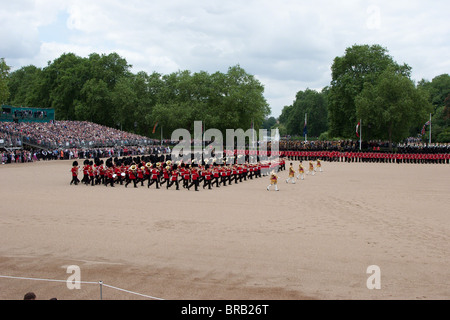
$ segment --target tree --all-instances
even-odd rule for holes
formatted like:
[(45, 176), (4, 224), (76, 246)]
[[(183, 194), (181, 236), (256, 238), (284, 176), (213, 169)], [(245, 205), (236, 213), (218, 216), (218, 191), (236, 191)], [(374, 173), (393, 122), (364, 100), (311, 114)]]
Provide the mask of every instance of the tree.
[(370, 137), (378, 139), (389, 140), (392, 149), (392, 141), (400, 141), (408, 137), (410, 128), (424, 121), (432, 108), (428, 95), (424, 90), (417, 89), (412, 81), (406, 76), (394, 68), (388, 68), (380, 74), (375, 84), (366, 81), (363, 91), (355, 98), (356, 112), (357, 117), (365, 120), (366, 127), (370, 127)]
[(277, 121), (275, 117), (269, 117), (271, 118), (267, 118), (263, 121), (262, 128), (267, 130), (271, 130), (277, 123)]
[(11, 73), (8, 78), (8, 85), (10, 93), (9, 100), (8, 100), (10, 105), (34, 106), (35, 107), (40, 105), (34, 105), (30, 102), (33, 98), (33, 89), (36, 84), (41, 76), (42, 70), (32, 65), (21, 68)]
[(328, 97), (328, 105), (330, 132), (331, 136), (339, 136), (349, 138), (354, 137), (354, 129), (357, 122), (355, 99), (362, 91), (366, 83), (376, 85), (378, 77), (386, 70), (390, 68), (402, 75), (408, 77), (410, 76), (411, 69), (407, 64), (401, 65), (397, 64), (389, 54), (387, 50), (379, 45), (355, 45), (346, 49), (344, 56), (335, 58), (332, 67), (332, 79)]
[(10, 93), (8, 86), (8, 77), (10, 69), (10, 68), (6, 63), (4, 58), (1, 58), (0, 61), (0, 103), (2, 103), (6, 102), (9, 97)]
[(216, 128), (221, 130), (242, 128), (247, 129), (254, 123), (257, 128), (270, 113), (270, 109), (264, 97), (264, 87), (254, 76), (247, 73), (239, 66), (230, 67), (226, 73), (217, 72), (211, 75), (203, 71), (192, 73), (186, 70), (164, 75), (155, 72), (150, 75), (142, 71), (135, 74), (129, 71), (131, 67), (126, 60), (115, 53), (104, 55), (93, 53), (84, 59), (72, 53), (65, 53), (42, 69), (30, 65), (13, 73), (9, 78), (8, 90), (12, 93), (10, 101), (14, 104), (25, 104), (31, 107), (54, 107), (57, 120), (83, 120), (92, 121), (100, 124), (150, 136), (156, 121), (165, 128), (164, 132), (168, 133), (178, 128), (193, 129), (194, 121), (199, 120), (205, 122), (207, 128)]
[(418, 87), (428, 92), (430, 97), (430, 101), (433, 105), (432, 130), (432, 141), (437, 142), (448, 142), (450, 134), (450, 76), (447, 74), (442, 74), (432, 79), (432, 82), (423, 79), (419, 82)]
[(295, 100), (291, 106), (285, 106), (282, 111), (282, 113), (279, 118), (279, 122), (283, 124), (286, 128), (287, 134), (292, 135), (303, 135), (305, 116), (307, 113), (308, 117), (308, 135), (318, 137), (322, 133), (327, 131), (328, 127), (327, 94), (327, 88), (324, 88), (321, 93), (308, 88), (304, 91), (299, 91), (296, 96)]

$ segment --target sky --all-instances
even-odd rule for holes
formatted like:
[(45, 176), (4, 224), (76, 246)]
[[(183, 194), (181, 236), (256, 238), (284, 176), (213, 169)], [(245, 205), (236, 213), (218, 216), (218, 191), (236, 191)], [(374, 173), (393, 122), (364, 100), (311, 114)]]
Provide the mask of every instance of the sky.
[(298, 91), (309, 89), (320, 90), (331, 83), (331, 66), (335, 57), (345, 55), (345, 49), (355, 44), (378, 44), (386, 48), (395, 61), (401, 64), (406, 63), (412, 67), (412, 80), (418, 81), (425, 79), (430, 81), (436, 76), (450, 72), (450, 25), (448, 17), (450, 1), (446, 0), (373, 0), (369, 1), (347, 0), (340, 1), (322, 0), (309, 1), (299, 0), (221, 0), (125, 0), (20, 0), (8, 1), (2, 0), (0, 15), (0, 55), (14, 71), (29, 64), (42, 68), (63, 54), (70, 52), (86, 58), (91, 53), (107, 54), (116, 52), (134, 67), (130, 71), (167, 74), (181, 70), (188, 70), (193, 73), (203, 71), (213, 73), (218, 71), (226, 73), (229, 67), (239, 65), (248, 73), (253, 75), (265, 86), (264, 94), (274, 117), (278, 117), (284, 107), (292, 104)]

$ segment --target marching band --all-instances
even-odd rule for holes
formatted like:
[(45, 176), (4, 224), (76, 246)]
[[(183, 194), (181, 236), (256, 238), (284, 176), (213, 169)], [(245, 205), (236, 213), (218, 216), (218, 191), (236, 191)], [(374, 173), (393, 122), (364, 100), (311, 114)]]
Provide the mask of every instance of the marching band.
[[(149, 188), (154, 185), (158, 189), (165, 184), (167, 190), (174, 187), (178, 190), (182, 188), (189, 190), (193, 187), (195, 191), (199, 191), (200, 186), (204, 189), (218, 188), (240, 183), (270, 175), (271, 170), (284, 170), (285, 164), (283, 158), (269, 159), (253, 163), (236, 161), (235, 157), (227, 157), (223, 164), (218, 164), (216, 158), (205, 159), (198, 164), (195, 159), (187, 163), (180, 161), (174, 162), (170, 159), (163, 162), (153, 162), (149, 159), (144, 157), (116, 159), (109, 158), (105, 161), (97, 158), (93, 161), (88, 159), (84, 160), (82, 169), (78, 166), (78, 162), (74, 161), (71, 171), (72, 175), (71, 185), (81, 183), (87, 186), (97, 186), (114, 187), (118, 185), (123, 185), (127, 188), (131, 183), (134, 188), (146, 186)], [(80, 182), (77, 177), (80, 169), (83, 174), (83, 178)]]

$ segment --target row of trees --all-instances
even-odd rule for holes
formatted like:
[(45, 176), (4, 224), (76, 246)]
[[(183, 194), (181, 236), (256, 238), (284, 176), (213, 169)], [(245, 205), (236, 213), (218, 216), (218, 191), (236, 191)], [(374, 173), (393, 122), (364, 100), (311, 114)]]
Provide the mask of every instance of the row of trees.
[(432, 112), (433, 116), (433, 141), (444, 142), (450, 142), (450, 76), (446, 74), (441, 75), (430, 81), (422, 80), (416, 85), (411, 79), (411, 67), (405, 64), (400, 65), (388, 54), (388, 50), (378, 45), (354, 45), (346, 50), (344, 56), (335, 58), (332, 67), (332, 80), (329, 87), (325, 87), (321, 92), (308, 89), (297, 93), (296, 98), (292, 105), (284, 107), (282, 113), (274, 127), (279, 127), (281, 133), (287, 135), (302, 135), (304, 123), (305, 113), (308, 113), (308, 135), (328, 139), (334, 138), (357, 139), (355, 131), (356, 124), (361, 120), (363, 133), (366, 140), (400, 141), (411, 136), (417, 136)]
[(26, 66), (7, 75), (7, 91), (1, 101), (16, 106), (48, 107), (55, 108), (56, 120), (85, 120), (152, 137), (159, 137), (159, 133), (151, 133), (156, 123), (164, 128), (165, 137), (170, 137), (172, 131), (178, 128), (193, 130), (194, 120), (203, 120), (206, 126), (224, 130), (228, 128), (239, 128), (248, 129), (254, 123), (260, 125), (270, 113), (270, 108), (264, 97), (264, 87), (260, 82), (238, 65), (229, 68), (227, 73), (218, 72), (211, 74), (203, 71), (195, 73), (188, 71), (180, 71), (165, 75), (157, 73), (148, 74), (142, 71), (135, 74), (130, 71), (131, 67), (124, 58), (115, 53), (107, 55), (92, 54), (86, 59), (71, 53), (62, 55), (42, 69), (34, 66)]
[(270, 108), (264, 97), (264, 87), (260, 82), (238, 65), (229, 68), (227, 73), (216, 73), (180, 71), (165, 75), (157, 73), (148, 74), (144, 72), (132, 73), (126, 60), (115, 53), (107, 55), (92, 54), (85, 59), (70, 53), (64, 54), (42, 69), (34, 66), (27, 66), (11, 73), (4, 60), (0, 60), (0, 101), (14, 106), (50, 107), (55, 109), (57, 120), (86, 120), (152, 137), (158, 137), (160, 133), (152, 134), (152, 129), (156, 123), (163, 127), (167, 138), (174, 129), (185, 128), (192, 132), (194, 120), (202, 120), (207, 128), (227, 129), (236, 128), (248, 129), (253, 123), (256, 128), (279, 128), (281, 135), (302, 136), (305, 117), (308, 113), (308, 136), (326, 139), (356, 139), (355, 127), (361, 118), (364, 139), (398, 141), (418, 134), (432, 112), (433, 141), (450, 142), (450, 77), (447, 73), (436, 77), (431, 81), (423, 80), (416, 84), (411, 79), (411, 67), (406, 64), (400, 65), (389, 54), (386, 48), (376, 45), (355, 45), (346, 49), (344, 56), (335, 57), (331, 70), (332, 79), (331, 84), (320, 91), (308, 89), (298, 92), (292, 105), (285, 107), (278, 119), (266, 117), (270, 114)]

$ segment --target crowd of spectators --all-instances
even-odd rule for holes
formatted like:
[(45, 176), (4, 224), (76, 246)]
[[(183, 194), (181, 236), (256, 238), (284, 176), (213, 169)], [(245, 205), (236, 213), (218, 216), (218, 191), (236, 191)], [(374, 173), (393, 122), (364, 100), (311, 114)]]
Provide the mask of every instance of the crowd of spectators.
[[(25, 122), (0, 122), (0, 143), (2, 163), (20, 163), (44, 160), (71, 159), (81, 159), (130, 156), (164, 153), (170, 153), (170, 148), (166, 149), (160, 146), (161, 141), (84, 121), (52, 121), (47, 123)], [(450, 144), (427, 144), (416, 138), (409, 138), (401, 143), (394, 143), (391, 147), (388, 141), (363, 141), (361, 147), (361, 152), (404, 153), (450, 153)], [(281, 139), (278, 146), (280, 151), (323, 151), (360, 152), (360, 142), (355, 140), (318, 141), (291, 140)], [(173, 147), (177, 142), (163, 140), (164, 145)], [(271, 150), (270, 142), (265, 146), (265, 150)], [(266, 143), (260, 142), (259, 147)], [(23, 146), (27, 146), (26, 151)]]
[(152, 155), (159, 155), (171, 153), (170, 147), (152, 146), (154, 147), (144, 146), (135, 146), (129, 147), (124, 147), (92, 148), (88, 149), (84, 148), (56, 149), (51, 150), (41, 149), (35, 149), (27, 150), (23, 149), (9, 150), (10, 151), (5, 150), (0, 152), (2, 164), (19, 163), (23, 163), (41, 161), (61, 160), (82, 159), (107, 158), (116, 157)]
[(153, 144), (153, 140), (146, 137), (130, 133), (85, 121), (53, 121), (44, 123), (28, 122), (0, 122), (0, 132), (7, 134), (12, 137), (19, 137), (24, 142), (45, 148), (84, 147), (103, 147), (121, 145), (148, 145)]

